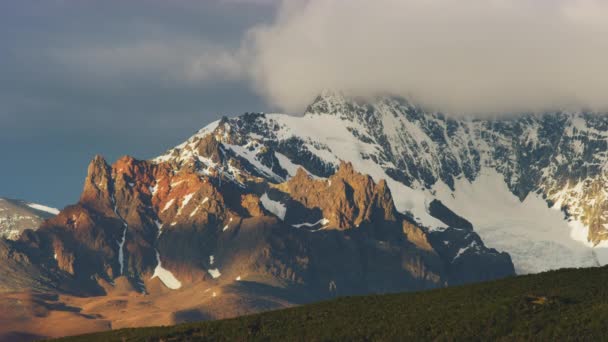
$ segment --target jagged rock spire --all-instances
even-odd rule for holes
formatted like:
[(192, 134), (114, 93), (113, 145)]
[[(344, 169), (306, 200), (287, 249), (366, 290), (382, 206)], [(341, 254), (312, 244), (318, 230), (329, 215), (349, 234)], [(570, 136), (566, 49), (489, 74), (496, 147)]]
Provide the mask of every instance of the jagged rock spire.
[(80, 203), (102, 212), (110, 213), (113, 206), (112, 200), (113, 186), (111, 168), (101, 155), (96, 155), (89, 164), (87, 173), (80, 199)]

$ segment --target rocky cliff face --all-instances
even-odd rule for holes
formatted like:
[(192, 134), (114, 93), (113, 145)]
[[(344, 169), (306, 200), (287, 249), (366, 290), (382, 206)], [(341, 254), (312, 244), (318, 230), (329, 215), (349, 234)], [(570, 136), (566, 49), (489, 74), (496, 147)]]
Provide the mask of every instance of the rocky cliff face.
[[(444, 251), (435, 237), (409, 217), (398, 211), (387, 183), (358, 172), (351, 163), (341, 162), (327, 179), (316, 177), (301, 167), (286, 171), (275, 154), (258, 140), (246, 141), (226, 121), (194, 137), (170, 154), (152, 161), (141, 161), (125, 156), (109, 166), (102, 157), (96, 156), (89, 166), (80, 201), (47, 221), (36, 231), (26, 231), (12, 247), (24, 256), (34, 268), (57, 275), (48, 283), (57, 288), (82, 294), (100, 294), (119, 278), (125, 277), (140, 292), (155, 291), (159, 279), (166, 288), (175, 290), (198, 284), (223, 284), (238, 281), (251, 281), (303, 290), (311, 300), (335, 295), (424, 289), (513, 275), (513, 266), (508, 255), (487, 248), (473, 231), (469, 230), (470, 239), (453, 240), (453, 246), (465, 247), (475, 241), (477, 246), (455, 263), (453, 255)], [(485, 267), (494, 269), (491, 273), (476, 272)]]
[[(174, 315), (191, 315), (183, 309), (205, 310), (209, 302), (187, 303), (196, 292), (205, 302), (224, 292), (234, 315), (343, 295), (418, 290), (479, 281), (563, 267), (581, 267), (608, 264), (605, 167), (608, 148), (608, 115), (564, 112), (487, 119), (462, 119), (429, 112), (400, 99), (384, 98), (366, 102), (325, 92), (299, 117), (280, 114), (249, 113), (233, 118), (223, 118), (205, 127), (181, 144), (149, 162), (125, 156), (110, 165), (99, 155), (91, 161), (79, 202), (40, 222), (37, 230), (24, 229), (11, 240), (0, 240), (0, 292), (30, 289), (90, 296), (117, 293), (142, 293), (176, 302)], [(224, 308), (219, 301), (212, 307)]]
[(605, 184), (608, 144), (608, 115), (595, 113), (577, 113), (559, 112), (523, 115), (490, 119), (464, 119), (452, 118), (439, 113), (430, 113), (399, 99), (383, 98), (373, 102), (362, 102), (352, 101), (333, 93), (326, 93), (319, 97), (308, 109), (308, 115), (314, 116), (333, 115), (353, 124), (348, 130), (381, 147), (370, 157), (378, 161), (388, 175), (406, 185), (431, 188), (439, 181), (453, 189), (455, 179), (463, 177), (472, 181), (477, 178), (483, 168), (492, 168), (499, 172), (512, 193), (522, 200), (532, 193), (540, 193), (552, 206), (564, 210), (569, 217), (579, 221), (588, 227), (587, 241), (595, 245), (600, 243), (608, 232), (603, 226), (607, 217), (603, 215), (606, 195)]
[[(582, 113), (552, 113), (490, 119), (459, 119), (427, 112), (400, 99), (384, 98), (365, 102), (326, 92), (317, 98), (302, 117), (273, 114), (246, 114), (230, 119), (224, 118), (204, 128), (182, 144), (151, 161), (140, 161), (126, 156), (110, 166), (99, 156), (91, 162), (80, 202), (63, 210), (59, 215), (43, 224), (41, 231), (24, 233), (16, 244), (32, 260), (56, 267), (64, 275), (88, 284), (87, 288), (99, 290), (99, 282), (111, 283), (121, 275), (131, 280), (135, 288), (146, 292), (150, 281), (162, 280), (168, 288), (176, 288), (200, 281), (221, 282), (249, 275), (280, 282), (325, 288), (329, 282), (358, 284), (338, 287), (347, 293), (387, 290), (385, 285), (371, 284), (370, 270), (385, 267), (382, 274), (400, 274), (393, 288), (405, 289), (438, 286), (494, 278), (513, 273), (509, 253), (534, 265), (516, 265), (523, 273), (554, 268), (559, 264), (539, 262), (548, 255), (568, 255), (568, 266), (589, 266), (603, 263), (601, 246), (604, 238), (604, 162), (606, 150), (605, 115)], [(529, 198), (538, 198), (546, 204), (539, 217), (564, 213), (560, 228), (571, 242), (582, 237), (580, 248), (558, 239), (539, 222), (491, 221), (482, 214), (486, 204), (510, 206), (508, 212), (518, 216), (520, 208), (508, 198), (494, 199), (495, 185), (503, 186), (524, 208)], [(521, 243), (509, 242), (507, 232), (524, 232)], [(357, 277), (336, 281), (346, 269)], [(487, 185), (488, 174), (497, 175), (494, 183)], [(464, 207), (472, 199), (479, 210)]]
[[(602, 114), (561, 112), (478, 119), (450, 117), (439, 113), (428, 112), (401, 99), (384, 98), (368, 101), (347, 98), (327, 91), (314, 101), (303, 116), (297, 117), (279, 114), (245, 114), (231, 119), (225, 118), (206, 127), (184, 143), (156, 159), (180, 165), (187, 162), (204, 171), (214, 165), (227, 177), (239, 178), (241, 170), (274, 182), (280, 182), (297, 176), (299, 166), (316, 178), (326, 179), (335, 173), (342, 161), (351, 162), (355, 170), (369, 176), (376, 182), (385, 181), (392, 194), (396, 210), (411, 217), (416, 223), (430, 230), (442, 230), (448, 225), (432, 215), (429, 206), (433, 200), (446, 201), (452, 197), (480, 208), (490, 204), (499, 205), (488, 185), (482, 183), (492, 176), (493, 185), (504, 187), (520, 204), (540, 198), (547, 207), (537, 219), (563, 212), (558, 234), (539, 227), (555, 223), (535, 222), (532, 213), (522, 212), (519, 216), (530, 218), (527, 222), (512, 222), (497, 216), (494, 223), (479, 214), (467, 218), (488, 244), (504, 247), (497, 229), (530, 233), (523, 239), (529, 243), (507, 242), (505, 251), (517, 256), (518, 260), (532, 260), (519, 268), (524, 273), (541, 271), (557, 267), (547, 265), (543, 260), (548, 253), (553, 258), (567, 251), (568, 259), (577, 261), (573, 264), (564, 262), (561, 267), (588, 266), (608, 263), (603, 249), (608, 243), (603, 243), (606, 234), (605, 185), (608, 116)], [(196, 149), (197, 144), (212, 137), (221, 145), (220, 152), (240, 159), (238, 166), (212, 164), (207, 159), (210, 155)]]

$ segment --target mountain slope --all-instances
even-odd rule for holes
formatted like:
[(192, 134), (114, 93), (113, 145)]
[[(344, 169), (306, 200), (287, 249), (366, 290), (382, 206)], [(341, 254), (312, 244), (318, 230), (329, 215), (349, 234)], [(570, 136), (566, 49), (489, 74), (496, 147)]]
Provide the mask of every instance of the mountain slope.
[(16, 239), (24, 229), (36, 229), (46, 219), (51, 218), (59, 212), (57, 209), (51, 208), (43, 205), (17, 200), (5, 198), (0, 198), (0, 238)]
[(278, 341), (293, 340), (310, 341), (337, 340), (561, 340), (591, 341), (605, 339), (604, 328), (608, 322), (605, 312), (608, 304), (608, 290), (605, 285), (608, 280), (608, 268), (599, 268), (558, 270), (546, 273), (516, 277), (490, 282), (416, 293), (342, 298), (320, 303), (215, 322), (193, 323), (169, 327), (118, 330), (110, 332), (62, 339), (62, 341), (131, 341), (184, 340), (219, 341), (248, 340)]
[[(399, 212), (411, 214), (415, 221), (431, 230), (442, 230), (446, 225), (429, 214), (429, 202), (439, 200), (471, 222), (486, 244), (510, 253), (520, 274), (562, 267), (603, 265), (608, 261), (608, 243), (604, 242), (607, 229), (605, 176), (608, 147), (608, 116), (602, 114), (561, 112), (489, 119), (452, 118), (439, 113), (427, 112), (400, 99), (379, 98), (374, 101), (362, 101), (327, 92), (317, 98), (304, 115), (299, 117), (277, 114), (247, 114), (213, 123), (183, 143), (155, 160), (181, 165), (189, 160), (198, 160), (203, 170), (211, 166), (195, 146), (212, 132), (228, 151), (248, 161), (245, 166), (258, 175), (276, 181), (291, 178), (299, 165), (316, 177), (326, 177), (334, 172), (341, 160), (351, 162), (356, 170), (369, 175), (376, 181), (384, 178), (394, 197), (395, 206)], [(485, 215), (474, 208), (489, 208), (497, 216)], [(510, 208), (507, 215), (499, 213), (502, 204)], [(525, 210), (532, 203), (539, 215)], [(225, 174), (233, 175), (229, 168), (225, 168)]]
[(307, 303), (344, 295), (412, 291), (510, 276), (515, 273), (509, 256), (486, 247), (463, 219), (457, 224), (464, 228), (448, 228), (431, 234), (397, 211), (387, 184), (357, 172), (350, 163), (341, 163), (334, 174), (325, 179), (314, 178), (301, 168), (287, 181), (274, 183), (250, 173), (247, 159), (230, 154), (212, 134), (198, 148), (214, 166), (205, 167), (190, 160), (181, 165), (171, 162), (148, 162), (125, 157), (109, 166), (100, 156), (91, 161), (79, 203), (67, 207), (36, 230), (27, 230), (15, 241), (4, 240), (0, 247), (0, 293), (0, 304), (13, 308), (4, 312), (0, 335), (12, 340), (25, 340), (114, 328), (174, 324), (187, 321), (224, 318)]
[[(111, 166), (98, 156), (91, 162), (80, 201), (47, 221), (36, 231), (27, 231), (12, 245), (42, 270), (47, 270), (71, 281), (54, 284), (57, 288), (73, 293), (92, 295), (104, 293), (104, 285), (124, 276), (140, 291), (145, 293), (153, 280), (158, 277), (166, 287), (176, 290), (190, 284), (219, 284), (233, 282), (237, 279), (265, 279), (263, 283), (305, 287), (317, 298), (347, 294), (414, 290), (513, 275), (513, 266), (508, 255), (486, 248), (472, 230), (462, 242), (475, 245), (468, 253), (445, 253), (444, 242), (430, 236), (397, 210), (385, 182), (376, 183), (369, 177), (356, 172), (350, 164), (342, 163), (335, 174), (325, 180), (314, 180), (303, 169), (285, 183), (271, 183), (248, 172), (243, 165), (248, 161), (221, 153), (223, 146), (212, 135), (201, 147), (216, 146), (206, 158), (227, 164), (231, 174), (226, 174), (223, 168), (206, 168), (202, 175), (195, 164), (177, 166), (169, 162), (153, 163), (124, 157)], [(453, 272), (458, 267), (475, 270), (471, 272)]]
[[(149, 162), (125, 156), (111, 165), (98, 155), (90, 163), (80, 200), (44, 222), (38, 230), (26, 230), (14, 241), (4, 240), (0, 246), (0, 288), (2, 292), (35, 290), (63, 295), (60, 299), (94, 318), (109, 317), (101, 326), (124, 327), (146, 324), (172, 324), (194, 319), (216, 319), (347, 295), (415, 291), (481, 281), (556, 268), (603, 265), (608, 259), (608, 249), (604, 237), (603, 157), (606, 151), (603, 123), (607, 117), (599, 114), (555, 113), (492, 119), (456, 119), (425, 111), (400, 99), (380, 98), (370, 103), (324, 92), (301, 117), (278, 114), (247, 113), (233, 118), (223, 118), (205, 127), (183, 143)], [(134, 316), (124, 321), (111, 309), (115, 303)]]

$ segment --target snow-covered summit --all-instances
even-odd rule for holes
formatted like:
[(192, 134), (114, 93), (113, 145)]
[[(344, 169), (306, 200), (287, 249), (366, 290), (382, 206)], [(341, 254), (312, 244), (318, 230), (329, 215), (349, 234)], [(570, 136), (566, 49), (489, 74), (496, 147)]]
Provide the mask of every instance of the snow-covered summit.
[[(563, 212), (563, 229), (581, 246), (579, 262), (567, 265), (589, 266), (593, 264), (603, 264), (601, 247), (608, 238), (608, 212), (606, 178), (608, 143), (608, 116), (602, 114), (558, 112), (493, 119), (455, 118), (427, 111), (402, 99), (379, 97), (374, 100), (350, 99), (337, 92), (326, 91), (319, 95), (302, 116), (279, 114), (248, 114), (212, 123), (187, 141), (155, 160), (162, 161), (175, 161), (176, 165), (193, 160), (203, 173), (215, 169), (237, 181), (244, 173), (277, 181), (289, 179), (300, 166), (316, 177), (326, 177), (333, 173), (341, 160), (352, 162), (357, 171), (368, 174), (376, 180), (386, 179), (399, 211), (411, 214), (414, 219), (430, 229), (438, 229), (446, 225), (429, 214), (428, 205), (433, 199), (447, 200), (455, 197), (473, 207), (496, 201), (493, 192), (476, 189), (476, 198), (458, 193), (458, 184), (475, 184), (482, 174), (493, 172), (508, 192), (522, 204), (531, 196), (538, 196), (546, 205), (545, 212)], [(499, 246), (515, 256), (541, 259), (564, 250), (571, 250), (570, 241), (561, 243), (551, 238), (554, 232), (537, 232), (543, 222), (504, 222), (503, 217), (485, 220), (469, 218), (488, 246)], [(220, 153), (228, 153), (244, 161), (239, 165), (223, 165), (196, 148), (197, 141), (211, 135), (218, 141)], [(507, 243), (498, 243), (499, 235), (483, 236), (489, 226), (530, 235), (523, 238), (528, 244), (511, 248)], [(521, 272), (539, 271), (560, 266), (532, 260), (519, 268)], [(542, 247), (543, 253), (534, 250)]]

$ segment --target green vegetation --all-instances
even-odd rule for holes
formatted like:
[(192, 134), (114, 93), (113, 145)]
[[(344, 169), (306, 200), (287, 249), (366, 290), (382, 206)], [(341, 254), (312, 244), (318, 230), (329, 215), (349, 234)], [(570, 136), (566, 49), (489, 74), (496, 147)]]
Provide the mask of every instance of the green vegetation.
[(377, 340), (438, 340), (442, 341), (461, 340), (561, 340), (606, 340), (606, 330), (608, 326), (608, 268), (603, 268), (559, 270), (536, 275), (515, 277), (486, 283), (414, 293), (349, 297), (288, 309), (219, 321), (185, 324), (169, 327), (127, 329), (76, 337), (66, 338), (65, 341), (169, 341), (208, 340), (212, 341), (271, 340), (278, 341)]

